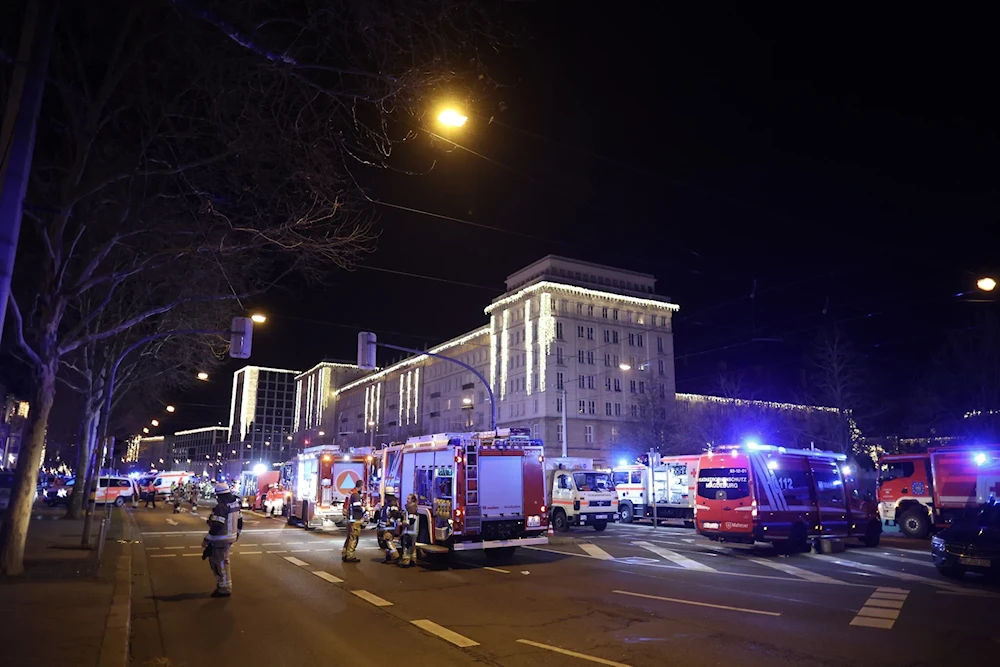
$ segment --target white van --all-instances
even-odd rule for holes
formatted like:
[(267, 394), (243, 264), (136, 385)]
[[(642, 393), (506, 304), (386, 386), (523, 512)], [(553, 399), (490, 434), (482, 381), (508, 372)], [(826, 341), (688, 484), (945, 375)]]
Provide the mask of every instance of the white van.
[(202, 480), (192, 472), (181, 472), (164, 472), (157, 474), (153, 481), (157, 498), (166, 497), (170, 495), (171, 491), (171, 486), (175, 483), (180, 485), (185, 484), (192, 478), (199, 482)]

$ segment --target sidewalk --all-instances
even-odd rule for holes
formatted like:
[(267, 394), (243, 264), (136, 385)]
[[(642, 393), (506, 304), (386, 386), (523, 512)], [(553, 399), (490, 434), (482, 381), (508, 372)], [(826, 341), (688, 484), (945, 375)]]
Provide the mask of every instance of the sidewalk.
[[(125, 545), (117, 541), (130, 534), (123, 510), (113, 511), (101, 563), (97, 562), (97, 550), (80, 549), (83, 520), (61, 519), (66, 510), (35, 509), (30, 523), (25, 554), (25, 573), (22, 577), (0, 578), (0, 644), (3, 658), (0, 662), (21, 665), (46, 664), (54, 660), (62, 667), (95, 667), (99, 664), (109, 620), (119, 563)], [(96, 542), (103, 510), (98, 508), (92, 541)]]

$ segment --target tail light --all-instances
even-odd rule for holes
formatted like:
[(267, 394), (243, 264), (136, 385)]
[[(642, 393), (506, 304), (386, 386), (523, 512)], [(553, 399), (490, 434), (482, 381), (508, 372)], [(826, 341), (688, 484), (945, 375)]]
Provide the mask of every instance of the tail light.
[(540, 511), (543, 515), (546, 511), (546, 506), (544, 505), (543, 504), (540, 508)]
[(751, 503), (751, 517), (754, 518), (758, 516), (757, 500), (753, 500)]
[(461, 517), (462, 515), (462, 509), (460, 508), (455, 508), (454, 511), (454, 515), (457, 517)]

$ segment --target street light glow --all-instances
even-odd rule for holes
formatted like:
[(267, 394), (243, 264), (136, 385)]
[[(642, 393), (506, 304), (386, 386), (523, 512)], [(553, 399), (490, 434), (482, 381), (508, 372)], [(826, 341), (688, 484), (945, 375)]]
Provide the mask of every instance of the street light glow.
[(267, 318), (264, 314), (256, 313), (251, 315), (251, 319), (254, 323), (261, 324), (266, 322)]
[(325, 436), (325, 431), (322, 431), (322, 430), (318, 432), (318, 435), (322, 437), (323, 436)]
[(376, 423), (374, 420), (372, 420), (368, 422), (368, 426), (373, 427), (377, 424)]
[(997, 284), (996, 280), (991, 277), (983, 277), (978, 280), (976, 284), (979, 289), (988, 292), (992, 292), (996, 288)]
[(148, 427), (143, 427), (142, 432), (145, 434), (149, 434), (150, 431)]
[(151, 421), (151, 425), (154, 427), (156, 427), (160, 425), (160, 424), (159, 420), (155, 419), (152, 419)]
[(202, 381), (206, 381), (210, 378), (206, 372), (198, 372), (196, 376), (198, 380)]
[(463, 404), (466, 405), (471, 405), (473, 401), (472, 402), (472, 398), (466, 397), (462, 399)]
[(631, 370), (631, 365), (625, 362), (623, 362), (619, 364), (619, 369), (623, 371), (626, 371)]
[(440, 111), (437, 119), (440, 124), (450, 127), (462, 127), (468, 119), (468, 117), (451, 108)]
[(167, 405), (165, 409), (169, 413), (174, 413), (176, 409), (173, 405)]

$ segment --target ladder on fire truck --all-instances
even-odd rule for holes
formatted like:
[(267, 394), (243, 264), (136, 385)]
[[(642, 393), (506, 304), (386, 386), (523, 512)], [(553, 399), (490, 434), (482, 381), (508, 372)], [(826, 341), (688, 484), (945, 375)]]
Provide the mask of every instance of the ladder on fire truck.
[(481, 513), (478, 498), (478, 465), (479, 461), (478, 440), (474, 439), (466, 442), (465, 449), (466, 476), (465, 493), (465, 528), (468, 533), (481, 534)]

